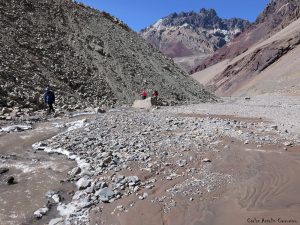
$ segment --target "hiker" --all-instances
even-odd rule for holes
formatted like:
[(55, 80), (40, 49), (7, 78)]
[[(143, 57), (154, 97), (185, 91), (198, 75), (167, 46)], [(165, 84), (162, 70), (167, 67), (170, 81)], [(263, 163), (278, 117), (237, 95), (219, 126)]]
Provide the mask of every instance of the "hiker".
[(50, 114), (52, 110), (53, 113), (55, 113), (55, 111), (53, 107), (53, 105), (55, 102), (55, 96), (53, 91), (49, 89), (51, 88), (49, 87), (48, 86), (45, 90), (44, 99), (45, 103), (48, 104), (48, 114)]
[(141, 94), (141, 96), (143, 100), (147, 98), (147, 92), (144, 90), (142, 90), (140, 96)]
[(152, 94), (152, 97), (154, 105), (157, 105), (158, 95), (158, 91), (155, 90)]
[(157, 100), (158, 96), (158, 91), (155, 90), (152, 94), (153, 99)]

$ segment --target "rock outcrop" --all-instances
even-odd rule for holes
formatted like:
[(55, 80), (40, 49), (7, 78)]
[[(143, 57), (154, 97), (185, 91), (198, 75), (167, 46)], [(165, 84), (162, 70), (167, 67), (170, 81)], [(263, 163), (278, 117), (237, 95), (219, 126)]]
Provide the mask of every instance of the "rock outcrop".
[(101, 12), (69, 0), (12, 0), (0, 2), (0, 23), (1, 27), (0, 50), (0, 107), (23, 107), (37, 109), (42, 107), (42, 96), (45, 86), (50, 84), (56, 93), (57, 99), (55, 107), (65, 109), (78, 109), (93, 106), (132, 103), (142, 88), (159, 90), (161, 97), (169, 99), (201, 101), (211, 101), (214, 97), (191, 79), (170, 60), (149, 45), (136, 33), (118, 19), (104, 12)]
[[(191, 12), (174, 13), (157, 21), (156, 23), (141, 31), (141, 35), (150, 43), (157, 48), (163, 53), (168, 56), (174, 58), (177, 63), (186, 69), (203, 58), (203, 57), (211, 54), (231, 40), (245, 29), (250, 26), (249, 22), (245, 20), (235, 18), (231, 19), (221, 19), (213, 9), (201, 9), (199, 13)], [(184, 62), (176, 58), (183, 57), (193, 57), (192, 60), (187, 66), (187, 58)]]

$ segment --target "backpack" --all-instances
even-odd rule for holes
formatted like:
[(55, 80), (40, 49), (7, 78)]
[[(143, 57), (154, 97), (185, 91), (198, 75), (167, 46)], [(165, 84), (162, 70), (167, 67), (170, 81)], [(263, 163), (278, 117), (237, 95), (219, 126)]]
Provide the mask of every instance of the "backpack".
[(50, 104), (55, 102), (55, 97), (53, 92), (51, 91), (47, 91), (45, 94), (45, 103), (46, 103)]

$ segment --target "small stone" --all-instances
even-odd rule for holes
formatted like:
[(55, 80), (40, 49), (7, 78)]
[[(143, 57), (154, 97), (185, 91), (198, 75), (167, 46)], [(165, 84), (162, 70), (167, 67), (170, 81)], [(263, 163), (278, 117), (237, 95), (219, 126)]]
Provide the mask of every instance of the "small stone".
[(48, 225), (62, 225), (64, 220), (62, 217), (60, 218), (51, 219)]
[(53, 195), (58, 194), (58, 191), (53, 191), (51, 190), (47, 192), (45, 196), (48, 198), (52, 198), (52, 196), (55, 196)]
[(290, 142), (284, 142), (283, 144), (288, 147), (292, 146), (293, 144)]
[(243, 143), (245, 144), (249, 144), (249, 140), (247, 140)]
[(135, 186), (133, 190), (134, 193), (138, 191), (139, 190), (139, 186)]
[(7, 179), (7, 183), (8, 185), (12, 185), (15, 184), (14, 177), (13, 176), (9, 176)]
[(47, 148), (47, 143), (39, 142), (41, 143), (39, 143), (36, 145), (35, 146), (36, 150), (45, 150), (46, 146)]
[(185, 166), (187, 163), (187, 161), (185, 160), (178, 160), (177, 163), (178, 166), (181, 167)]
[(9, 171), (9, 169), (7, 168), (0, 168), (0, 174), (3, 174)]
[(112, 190), (107, 187), (104, 188), (99, 190), (96, 194), (102, 202), (107, 203), (115, 196), (115, 194)]
[(34, 212), (34, 216), (37, 218), (42, 218), (49, 210), (49, 208), (45, 207), (43, 208), (41, 208)]
[(52, 197), (52, 199), (53, 199), (55, 203), (59, 203), (61, 200), (61, 199), (60, 195), (56, 194), (55, 193)]
[(204, 162), (211, 162), (211, 160), (207, 158), (205, 158), (201, 161)]
[(144, 192), (143, 195), (144, 200), (145, 199), (149, 196), (147, 192)]
[(76, 183), (77, 188), (80, 190), (81, 190), (85, 189), (91, 185), (91, 181), (86, 179), (87, 178), (80, 178)]
[(151, 189), (155, 186), (153, 185), (147, 185), (146, 184), (145, 189)]
[(116, 183), (120, 183), (121, 181), (125, 179), (125, 176), (123, 175), (119, 175), (115, 177), (114, 180)]
[(81, 173), (81, 168), (80, 167), (76, 167), (74, 168), (70, 171), (68, 173), (71, 177), (76, 176), (76, 175)]
[(97, 182), (94, 187), (95, 191), (96, 190), (102, 189), (109, 186), (108, 185), (106, 182)]
[(128, 180), (128, 185), (130, 186), (134, 186), (141, 180), (136, 176), (129, 176), (127, 177), (126, 178), (127, 182)]
[(276, 130), (278, 130), (278, 126), (277, 125), (273, 125), (272, 124), (271, 129)]
[(101, 107), (98, 107), (94, 108), (95, 113), (105, 113), (106, 111), (105, 110), (100, 108)]

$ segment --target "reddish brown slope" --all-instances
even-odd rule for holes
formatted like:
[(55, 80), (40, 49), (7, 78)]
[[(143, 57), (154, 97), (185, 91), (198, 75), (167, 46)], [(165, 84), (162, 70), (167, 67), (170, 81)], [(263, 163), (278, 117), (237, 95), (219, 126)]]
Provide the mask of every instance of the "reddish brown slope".
[(273, 34), (281, 30), (287, 26), (292, 22), (298, 19), (300, 15), (300, 0), (272, 0), (268, 5), (264, 11), (259, 15), (254, 25), (252, 26), (232, 41), (220, 49), (216, 51), (214, 55), (210, 57), (205, 60), (199, 65), (194, 68), (190, 73), (194, 73), (200, 71), (225, 59), (231, 59), (235, 57), (248, 50), (251, 46), (268, 38)]
[(300, 87), (300, 19), (298, 19), (282, 30), (273, 35), (267, 39), (254, 45), (245, 52), (234, 58), (225, 60), (206, 69), (198, 72), (192, 75), (195, 79), (209, 87), (217, 94), (221, 96), (228, 96), (232, 95), (239, 96), (244, 95), (271, 94), (295, 94), (295, 90)]

